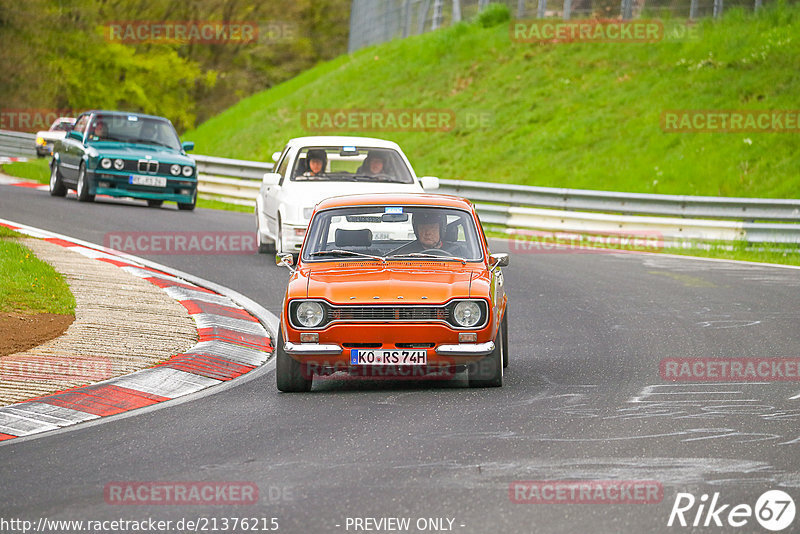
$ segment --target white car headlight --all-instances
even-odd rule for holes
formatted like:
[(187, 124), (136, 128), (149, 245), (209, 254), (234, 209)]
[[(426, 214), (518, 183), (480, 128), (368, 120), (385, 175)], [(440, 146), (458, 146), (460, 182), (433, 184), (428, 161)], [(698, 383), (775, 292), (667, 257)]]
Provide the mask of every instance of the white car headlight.
[(182, 173), (184, 177), (188, 177), (192, 176), (194, 172), (194, 168), (190, 166), (184, 166), (182, 169)]
[(114, 163), (114, 168), (117, 170), (122, 170), (124, 166), (124, 161), (120, 159), (115, 159), (113, 163)]
[(482, 319), (480, 306), (475, 301), (459, 301), (453, 309), (453, 318), (458, 325), (462, 327), (472, 327), (480, 323)]
[(100, 162), (100, 166), (104, 169), (110, 169), (112, 165), (112, 161), (108, 158), (103, 158)]
[(324, 318), (324, 312), (320, 303), (313, 301), (306, 301), (301, 303), (296, 307), (295, 314), (298, 324), (308, 328), (312, 328), (321, 324)]
[(181, 171), (181, 166), (177, 164), (174, 164), (170, 166), (170, 173), (175, 176), (176, 176), (180, 175)]

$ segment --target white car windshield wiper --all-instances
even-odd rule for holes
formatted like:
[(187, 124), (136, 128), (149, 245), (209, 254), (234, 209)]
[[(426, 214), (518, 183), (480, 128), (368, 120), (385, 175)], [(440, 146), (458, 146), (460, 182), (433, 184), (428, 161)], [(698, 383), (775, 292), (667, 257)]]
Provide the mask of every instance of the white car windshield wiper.
[(431, 253), (412, 252), (414, 253), (409, 253), (395, 254), (387, 257), (387, 259), (398, 258), (406, 258), (410, 257), (415, 258), (432, 258), (442, 260), (452, 260), (459, 261), (465, 265), (467, 261), (465, 258), (449, 255), (430, 254)]
[(340, 255), (351, 256), (364, 257), (373, 259), (378, 260), (384, 263), (386, 262), (386, 258), (380, 256), (367, 254), (351, 251), (339, 249), (335, 249), (331, 250), (327, 250), (310, 253), (312, 257), (329, 255)]
[(390, 175), (382, 174), (375, 175), (363, 174), (355, 174), (351, 176), (356, 180), (361, 181), (364, 179), (371, 181), (389, 183), (412, 183), (409, 181), (404, 180), (401, 178), (395, 177)]

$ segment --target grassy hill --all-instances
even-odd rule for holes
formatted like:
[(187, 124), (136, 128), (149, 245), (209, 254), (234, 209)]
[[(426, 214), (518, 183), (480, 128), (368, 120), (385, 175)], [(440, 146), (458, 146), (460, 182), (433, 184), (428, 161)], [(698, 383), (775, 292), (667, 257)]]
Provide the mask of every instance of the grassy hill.
[[(732, 9), (721, 19), (700, 21), (696, 39), (662, 41), (658, 43), (515, 43), (510, 39), (508, 21), (486, 27), (476, 21), (366, 49), (320, 65), (276, 87), (247, 98), (183, 136), (196, 142), (199, 154), (268, 161), (273, 152), (281, 149), (288, 138), (315, 133), (304, 129), (301, 116), (307, 109), (446, 109), (455, 112), (456, 128), (446, 132), (399, 132), (339, 131), (334, 133), (383, 137), (401, 144), (418, 173), (448, 178), (562, 187), (681, 194), (765, 197), (796, 197), (800, 188), (800, 133), (663, 133), (660, 123), (661, 111), (682, 109), (751, 110), (800, 110), (800, 6), (778, 3), (751, 15)], [(466, 123), (477, 116), (489, 121), (484, 126)]]

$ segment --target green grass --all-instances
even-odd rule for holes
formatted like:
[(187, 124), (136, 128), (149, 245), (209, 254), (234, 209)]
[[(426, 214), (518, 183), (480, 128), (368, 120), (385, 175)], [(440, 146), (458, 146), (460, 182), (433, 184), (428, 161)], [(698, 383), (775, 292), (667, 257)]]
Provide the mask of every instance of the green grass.
[[(546, 186), (652, 193), (758, 197), (796, 197), (800, 184), (800, 136), (796, 133), (663, 133), (660, 124), (661, 111), (681, 109), (797, 109), (800, 90), (800, 5), (773, 4), (752, 15), (732, 8), (719, 20), (703, 19), (699, 24), (700, 39), (650, 44), (599, 43), (527, 44), (510, 42), (508, 22), (487, 28), (467, 23), (365, 49), (318, 66), (285, 83), (244, 100), (183, 136), (196, 143), (198, 153), (266, 162), (289, 138), (316, 133), (303, 128), (301, 114), (308, 109), (448, 109), (456, 114), (456, 128), (446, 132), (393, 132), (341, 131), (335, 133), (383, 137), (399, 142), (419, 174), (447, 178)], [(483, 127), (468, 123), (469, 117), (489, 119)]]
[(40, 158), (36, 159), (32, 159), (26, 162), (18, 162), (7, 164), (0, 166), (0, 171), (8, 175), (29, 180), (35, 182), (45, 184), (49, 183), (50, 171), (48, 158)]
[(740, 242), (732, 245), (718, 242), (710, 244), (706, 247), (676, 248), (668, 248), (663, 251), (666, 253), (722, 259), (730, 259), (743, 261), (800, 266), (800, 248), (796, 245), (783, 245), (769, 244), (757, 245)]
[(0, 238), (6, 238), (10, 237), (17, 238), (23, 237), (23, 235), (5, 226), (0, 225)]
[(198, 198), (196, 207), (201, 208), (222, 210), (249, 213), (254, 213), (254, 208), (249, 206), (244, 206), (236, 204), (233, 204), (217, 200), (211, 199)]
[[(75, 314), (75, 299), (62, 276), (53, 269), (50, 265), (39, 259), (25, 246), (13, 240), (0, 239), (0, 312)], [(1, 230), (3, 237), (10, 230)]]

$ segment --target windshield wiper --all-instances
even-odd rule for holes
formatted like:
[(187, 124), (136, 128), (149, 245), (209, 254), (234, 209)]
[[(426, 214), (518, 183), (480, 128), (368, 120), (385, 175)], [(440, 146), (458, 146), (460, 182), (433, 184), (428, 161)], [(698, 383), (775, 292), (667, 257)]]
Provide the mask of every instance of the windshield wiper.
[(409, 257), (416, 258), (431, 258), (441, 260), (452, 260), (459, 261), (465, 265), (467, 261), (465, 258), (454, 256), (433, 254), (417, 252), (409, 253), (395, 254), (387, 257), (388, 259), (395, 258), (405, 258)]
[(365, 178), (371, 181), (379, 182), (394, 183), (411, 183), (406, 181), (401, 178), (395, 177), (389, 175), (381, 174), (377, 175), (359, 174), (355, 174), (351, 176), (355, 179), (363, 179)]
[(151, 144), (165, 147), (173, 149), (175, 148), (167, 144), (159, 142), (154, 140), (148, 139), (136, 138), (138, 139), (133, 139), (129, 142), (144, 144)]
[(353, 256), (364, 257), (378, 260), (384, 263), (386, 262), (386, 258), (379, 256), (367, 254), (351, 251), (339, 249), (334, 249), (332, 250), (320, 251), (311, 253), (311, 256), (340, 255)]

